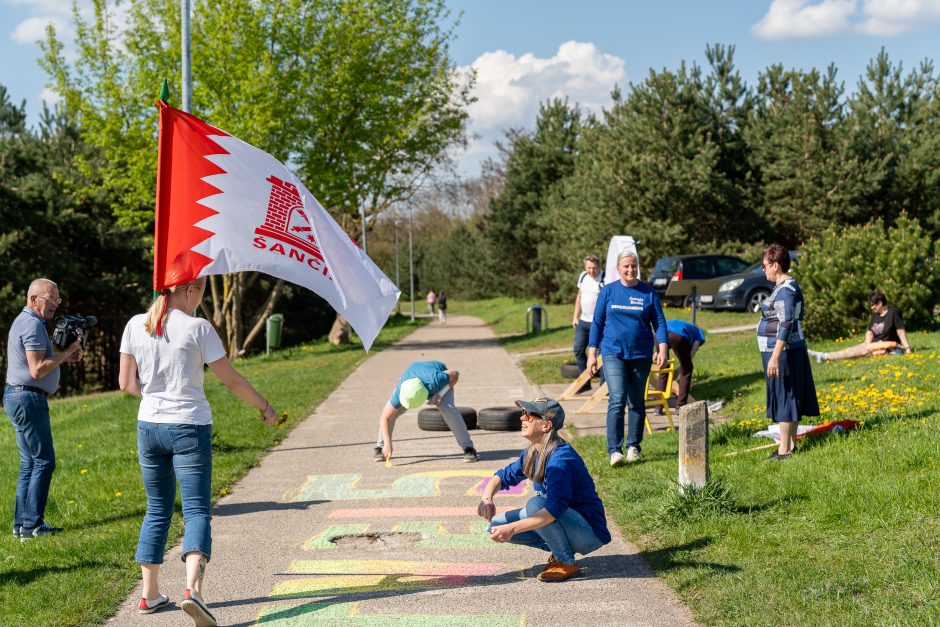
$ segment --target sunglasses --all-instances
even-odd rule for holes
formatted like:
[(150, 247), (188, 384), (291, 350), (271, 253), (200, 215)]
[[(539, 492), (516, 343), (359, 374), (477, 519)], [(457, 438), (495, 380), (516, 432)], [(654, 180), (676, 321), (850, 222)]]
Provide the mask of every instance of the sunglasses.
[(521, 417), (522, 420), (527, 422), (537, 420), (544, 420), (544, 417), (538, 414), (531, 413), (524, 411)]

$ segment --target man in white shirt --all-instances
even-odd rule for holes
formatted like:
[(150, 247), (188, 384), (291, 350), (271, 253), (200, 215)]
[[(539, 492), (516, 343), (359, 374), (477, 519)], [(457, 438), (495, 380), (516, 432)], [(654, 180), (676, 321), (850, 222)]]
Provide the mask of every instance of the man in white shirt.
[[(588, 255), (583, 258), (584, 270), (579, 277), (577, 286), (579, 290), (575, 300), (575, 305), (572, 323), (574, 330), (574, 340), (573, 349), (580, 373), (585, 370), (587, 361), (586, 350), (588, 346), (591, 324), (598, 295), (603, 285), (603, 278), (600, 267), (600, 261), (596, 255)], [(589, 380), (581, 391), (590, 389), (591, 385)], [(600, 373), (602, 382), (604, 373)]]

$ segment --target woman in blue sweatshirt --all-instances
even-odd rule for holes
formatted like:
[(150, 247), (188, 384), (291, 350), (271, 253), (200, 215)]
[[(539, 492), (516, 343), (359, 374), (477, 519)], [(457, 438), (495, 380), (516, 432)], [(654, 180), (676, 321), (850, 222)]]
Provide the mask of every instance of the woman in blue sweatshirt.
[[(478, 514), (491, 522), (489, 532), (493, 540), (535, 547), (551, 553), (548, 563), (538, 577), (540, 581), (554, 582), (563, 581), (582, 574), (574, 558), (575, 553), (589, 554), (610, 541), (603, 505), (597, 494), (593, 481), (581, 457), (556, 431), (564, 425), (565, 411), (555, 399), (541, 398), (531, 402), (521, 401), (515, 402), (523, 411), (521, 433), (530, 443), (517, 460), (497, 472), (486, 488), (478, 508)], [(532, 481), (535, 494), (523, 508), (503, 513), (497, 516), (493, 498), (497, 491), (514, 486), (527, 479)]]
[(609, 393), (607, 416), (607, 446), (611, 467), (623, 466), (624, 423), (625, 405), (628, 409), (627, 446), (626, 462), (636, 462), (639, 458), (645, 412), (645, 393), (651, 366), (651, 355), (658, 368), (662, 368), (667, 360), (668, 344), (667, 327), (659, 297), (650, 286), (638, 280), (638, 259), (635, 252), (624, 250), (618, 257), (617, 266), (620, 280), (609, 283), (599, 292), (590, 333), (587, 367), (593, 374), (597, 369), (598, 348), (603, 358), (603, 367)]

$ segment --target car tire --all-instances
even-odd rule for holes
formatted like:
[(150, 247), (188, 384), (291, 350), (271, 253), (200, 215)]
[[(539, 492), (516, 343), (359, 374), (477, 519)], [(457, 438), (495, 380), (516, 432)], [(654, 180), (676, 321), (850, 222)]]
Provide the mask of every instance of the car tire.
[[(421, 430), (426, 431), (451, 431), (439, 409), (435, 407), (428, 407), (420, 410), (418, 414), (418, 425)], [(461, 414), (468, 430), (476, 429), (478, 421), (477, 417), (477, 413), (473, 408), (465, 407), (458, 407), (456, 408)]]
[(518, 431), (521, 427), (521, 423), (522, 409), (515, 407), (493, 407), (480, 410), (478, 420), (478, 425), (480, 429), (495, 431)]
[(691, 309), (693, 304), (693, 297), (690, 295), (686, 295), (682, 300), (682, 308), (687, 309)]
[(759, 313), (761, 310), (761, 306), (765, 300), (769, 297), (770, 292), (762, 289), (758, 289), (749, 294), (746, 299), (746, 310), (752, 313)]
[(561, 377), (569, 379), (574, 379), (580, 377), (581, 371), (577, 363), (571, 362), (566, 362), (561, 364), (560, 369), (560, 373)]

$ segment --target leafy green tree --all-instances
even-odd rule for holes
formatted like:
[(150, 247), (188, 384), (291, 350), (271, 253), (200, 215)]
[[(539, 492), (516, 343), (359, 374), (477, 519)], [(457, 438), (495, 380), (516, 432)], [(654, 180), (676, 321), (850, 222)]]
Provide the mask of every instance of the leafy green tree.
[(870, 313), (866, 299), (873, 287), (881, 289), (900, 313), (908, 329), (924, 328), (932, 322), (934, 308), (937, 304), (940, 282), (936, 259), (937, 249), (931, 237), (917, 221), (902, 213), (894, 226), (885, 227), (881, 218), (860, 226), (833, 225), (808, 241), (802, 250), (798, 270), (799, 281), (807, 301), (805, 322), (810, 337), (836, 337), (852, 335), (858, 329), (863, 327)]
[[(195, 0), (193, 12), (193, 113), (296, 166), (310, 189), (350, 233), (360, 207), (373, 219), (395, 202), (407, 197), (430, 171), (447, 158), (447, 149), (462, 140), (472, 78), (461, 82), (450, 59), (448, 45), (452, 37), (443, 0)], [(89, 139), (106, 157), (104, 184), (117, 203), (115, 213), (122, 221), (146, 229), (151, 222), (155, 184), (156, 118), (152, 95), (165, 78), (178, 85), (180, 77), (179, 10), (176, 0), (131, 0), (126, 29), (118, 33), (108, 0), (94, 0), (94, 16), (85, 21), (75, 7), (77, 59), (70, 63), (54, 30), (48, 32), (43, 63), (52, 84)], [(244, 351), (275, 302), (282, 283), (255, 279), (249, 275), (213, 280), (212, 319), (228, 338), (231, 355)], [(242, 306), (247, 288), (267, 284), (268, 296), (259, 310), (248, 312)]]
[(576, 155), (576, 146), (581, 127), (580, 109), (561, 100), (555, 99), (541, 105), (533, 132), (512, 131), (508, 133), (504, 167), (505, 175), (503, 191), (491, 201), (491, 212), (487, 217), (486, 232), (495, 265), (493, 271), (498, 277), (504, 293), (516, 295), (535, 294), (549, 300), (557, 290), (553, 274), (539, 254), (551, 249), (553, 239), (558, 235), (558, 225), (546, 223), (542, 215), (547, 210), (547, 200), (561, 181), (573, 172)]
[(846, 134), (842, 101), (843, 87), (836, 77), (836, 68), (832, 66), (823, 74), (814, 69), (808, 72), (784, 69), (781, 65), (773, 65), (760, 75), (757, 91), (758, 100), (752, 118), (745, 131), (749, 149), (750, 165), (759, 181), (760, 191), (759, 203), (771, 228), (767, 234), (790, 245), (798, 245), (831, 224), (856, 224), (865, 221), (872, 214), (864, 201), (878, 188), (878, 164), (865, 159), (851, 150)]

